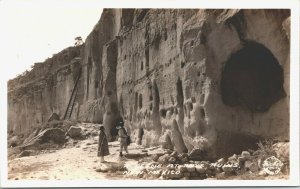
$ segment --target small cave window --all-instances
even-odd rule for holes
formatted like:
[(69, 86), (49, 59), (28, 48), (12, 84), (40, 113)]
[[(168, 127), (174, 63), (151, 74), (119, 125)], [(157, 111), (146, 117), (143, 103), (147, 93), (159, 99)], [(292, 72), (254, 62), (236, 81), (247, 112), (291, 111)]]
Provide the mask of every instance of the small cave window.
[(145, 66), (146, 68), (149, 67), (149, 47), (146, 47), (145, 50), (145, 55), (146, 59)]
[(150, 94), (149, 99), (151, 102), (153, 99), (153, 98), (152, 94)]
[(162, 118), (166, 118), (166, 116), (167, 110), (165, 109), (161, 109), (160, 111), (160, 115)]
[(223, 103), (230, 106), (240, 106), (248, 108), (253, 112), (265, 112), (275, 103), (286, 96), (283, 86), (284, 80), (283, 69), (272, 53), (267, 48), (260, 44), (253, 42), (247, 42), (242, 49), (239, 50), (231, 56), (225, 64), (225, 66), (222, 72), (221, 85), (221, 92)]
[(194, 46), (194, 42), (193, 39), (190, 43), (190, 46)]
[(139, 93), (135, 92), (135, 101), (134, 103), (135, 111), (138, 107), (138, 94)]
[(166, 41), (168, 38), (167, 29), (165, 29), (164, 32), (164, 40)]
[(141, 63), (141, 70), (143, 70), (143, 60)]
[(200, 39), (200, 44), (205, 44), (207, 40), (205, 35), (202, 33), (201, 32)]
[(192, 103), (196, 103), (196, 98), (195, 97), (191, 97), (191, 99)]
[(98, 88), (99, 86), (99, 81), (95, 81), (95, 88)]
[(181, 67), (182, 69), (185, 65), (185, 62), (181, 61)]
[(205, 117), (205, 111), (202, 107), (201, 110), (201, 116), (203, 120)]
[(142, 98), (142, 94), (140, 94), (139, 97), (139, 108), (141, 109), (143, 107), (142, 100), (143, 102)]
[(193, 110), (193, 104), (192, 103), (188, 103), (189, 110)]

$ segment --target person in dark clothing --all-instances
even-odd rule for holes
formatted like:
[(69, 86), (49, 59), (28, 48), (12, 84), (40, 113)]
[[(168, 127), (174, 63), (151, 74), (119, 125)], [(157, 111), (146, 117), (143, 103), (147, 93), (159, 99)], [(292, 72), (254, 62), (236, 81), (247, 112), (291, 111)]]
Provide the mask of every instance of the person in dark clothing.
[(101, 163), (105, 163), (104, 156), (110, 155), (109, 154), (108, 142), (107, 137), (105, 133), (105, 129), (104, 126), (100, 126), (99, 140), (98, 145), (98, 152), (97, 156), (101, 158)]
[(138, 133), (138, 139), (137, 144), (140, 145), (142, 144), (142, 140), (144, 133), (144, 132), (143, 128), (139, 128)]

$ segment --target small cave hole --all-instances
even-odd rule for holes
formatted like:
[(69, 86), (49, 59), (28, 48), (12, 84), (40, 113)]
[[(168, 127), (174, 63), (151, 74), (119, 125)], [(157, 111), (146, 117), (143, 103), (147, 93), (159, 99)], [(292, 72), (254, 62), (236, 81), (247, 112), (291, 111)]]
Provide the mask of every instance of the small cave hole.
[(190, 43), (191, 47), (192, 46), (194, 45), (194, 41), (192, 40)]
[(153, 99), (152, 93), (149, 97), (149, 100), (152, 101)]
[(193, 104), (192, 103), (188, 103), (188, 106), (190, 111), (193, 110)]
[(201, 116), (203, 120), (205, 117), (205, 111), (202, 107), (201, 110)]
[(200, 99), (200, 104), (204, 104), (205, 96), (205, 94), (201, 94)]
[(143, 60), (141, 63), (141, 70), (143, 70)]
[(191, 97), (191, 99), (192, 103), (196, 103), (196, 98), (195, 97)]
[(201, 32), (200, 39), (200, 44), (205, 44), (207, 40), (205, 35), (202, 33)]
[(185, 65), (185, 62), (181, 61), (181, 67), (182, 69)]
[(167, 110), (165, 109), (161, 109), (160, 111), (160, 115), (162, 118), (166, 118), (166, 116)]
[(99, 86), (99, 81), (95, 81), (95, 88), (98, 88)]
[(142, 100), (143, 102), (142, 98), (142, 94), (140, 94), (139, 97), (139, 108), (141, 109), (143, 107)]

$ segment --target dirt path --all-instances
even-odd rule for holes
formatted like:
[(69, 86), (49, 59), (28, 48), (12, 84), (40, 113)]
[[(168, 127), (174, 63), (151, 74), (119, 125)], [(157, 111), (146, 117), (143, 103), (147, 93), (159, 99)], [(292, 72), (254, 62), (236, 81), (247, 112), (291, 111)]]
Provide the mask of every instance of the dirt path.
[[(13, 180), (20, 179), (46, 179), (44, 180), (53, 179), (61, 180), (70, 179), (126, 179), (126, 176), (119, 174), (96, 172), (96, 169), (102, 166), (97, 155), (97, 136), (92, 139), (81, 141), (73, 147), (56, 150), (50, 153), (40, 154), (36, 156), (32, 156), (13, 159), (8, 163), (9, 173), (8, 178)], [(138, 163), (138, 159), (126, 159), (120, 160), (119, 155), (119, 146), (118, 142), (111, 142), (109, 145), (110, 155), (105, 157), (106, 165), (115, 164), (124, 164), (132, 171), (138, 171), (141, 167)], [(129, 147), (129, 153), (142, 153), (143, 148), (132, 143)]]
[[(71, 139), (65, 144), (64, 148), (53, 150), (40, 151), (39, 155), (17, 158), (8, 161), (8, 179), (15, 180), (27, 179), (32, 180), (69, 180), (80, 179), (84, 180), (107, 179), (111, 180), (114, 179), (185, 179), (228, 179), (233, 180), (240, 179), (244, 180), (261, 179), (288, 179), (288, 173), (271, 176), (264, 175), (263, 176), (258, 173), (252, 173), (248, 171), (244, 173), (235, 175), (225, 175), (221, 172), (214, 174), (210, 173), (213, 172), (207, 168), (205, 177), (202, 177), (204, 173), (200, 169), (202, 168), (188, 168), (184, 166), (177, 175), (171, 175), (174, 173), (166, 173), (165, 170), (176, 170), (171, 167), (156, 168), (152, 169), (150, 164), (154, 163), (151, 158), (151, 155), (156, 154), (162, 157), (167, 156), (168, 161), (170, 161), (170, 154), (158, 147), (145, 148), (139, 145), (133, 143), (128, 147), (129, 153), (126, 158), (120, 159), (119, 156), (119, 142), (110, 142), (109, 147), (110, 155), (105, 157), (106, 163), (102, 164), (100, 163), (100, 159), (97, 155), (98, 139), (97, 132), (92, 135), (90, 135), (88, 139), (82, 140), (75, 140)], [(90, 124), (86, 124), (82, 127), (90, 131), (97, 131), (95, 125)], [(188, 163), (196, 165), (197, 163), (190, 161)], [(159, 174), (152, 172), (150, 172), (160, 170)], [(144, 172), (146, 170), (147, 174), (138, 174)], [(214, 168), (214, 172), (216, 172), (218, 168)]]

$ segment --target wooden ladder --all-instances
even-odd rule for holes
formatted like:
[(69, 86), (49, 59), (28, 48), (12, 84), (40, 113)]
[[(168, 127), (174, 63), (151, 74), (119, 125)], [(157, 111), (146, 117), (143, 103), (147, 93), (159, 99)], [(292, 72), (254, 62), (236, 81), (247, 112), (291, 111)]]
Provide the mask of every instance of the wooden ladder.
[(79, 74), (75, 83), (70, 99), (68, 103), (68, 105), (64, 115), (64, 120), (69, 119), (71, 118), (69, 117), (71, 117), (74, 105), (77, 98), (78, 88), (78, 83), (81, 76), (81, 68), (79, 71)]

